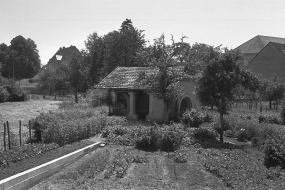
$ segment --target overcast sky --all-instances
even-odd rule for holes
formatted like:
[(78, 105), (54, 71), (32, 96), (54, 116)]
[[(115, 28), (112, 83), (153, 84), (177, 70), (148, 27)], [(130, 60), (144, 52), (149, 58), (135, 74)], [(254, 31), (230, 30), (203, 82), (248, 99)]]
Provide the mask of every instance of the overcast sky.
[(46, 64), (48, 61), (60, 47), (74, 45), (79, 49), (84, 48), (84, 42), (89, 34), (96, 32), (100, 35), (104, 35), (111, 31), (119, 29), (122, 22), (127, 18), (132, 20), (134, 27), (144, 31), (146, 39), (151, 41), (160, 36), (163, 32), (169, 40), (172, 33), (177, 41), (183, 34), (187, 36), (190, 44), (197, 42), (216, 46), (222, 44), (227, 47), (234, 48), (257, 35), (262, 35), (278, 37), (285, 37), (285, 0), (170, 0), (78, 0), (0, 0), (0, 43), (5, 43), (9, 45), (11, 40), (18, 35), (34, 40), (38, 47), (40, 57), (43, 64)]

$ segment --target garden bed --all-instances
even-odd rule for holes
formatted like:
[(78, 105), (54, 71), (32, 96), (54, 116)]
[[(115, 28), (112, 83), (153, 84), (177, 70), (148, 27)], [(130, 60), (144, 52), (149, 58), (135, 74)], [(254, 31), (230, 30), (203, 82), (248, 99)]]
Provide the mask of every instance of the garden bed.
[[(61, 147), (56, 147), (58, 148), (52, 147), (43, 151), (38, 149), (34, 152), (30, 150), (24, 151), (13, 152), (13, 150), (11, 153), (5, 152), (5, 153), (0, 153), (1, 154), (2, 154), (1, 157), (4, 154), (8, 155), (8, 159), (12, 157), (17, 158), (12, 160), (8, 160), (8, 164), (2, 164), (0, 167), (0, 180), (1, 180), (16, 174), (22, 172), (40, 165), (60, 157), (77, 150), (85, 147), (93, 143), (95, 143), (88, 140), (83, 140), (85, 141), (82, 141), (71, 144)], [(26, 157), (22, 160), (21, 157)], [(30, 156), (25, 156), (28, 154)]]

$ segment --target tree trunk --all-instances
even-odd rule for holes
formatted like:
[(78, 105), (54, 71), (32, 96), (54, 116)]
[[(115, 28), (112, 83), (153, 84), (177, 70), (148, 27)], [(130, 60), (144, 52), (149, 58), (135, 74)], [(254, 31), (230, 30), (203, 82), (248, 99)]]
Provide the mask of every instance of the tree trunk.
[(163, 119), (164, 124), (168, 124), (169, 122), (169, 116), (168, 112), (167, 105), (168, 104), (164, 103), (164, 114), (163, 112), (164, 116), (164, 121)]
[(224, 143), (223, 142), (223, 138), (224, 130), (224, 126), (223, 115), (224, 114), (220, 113), (220, 119), (221, 125), (220, 138), (220, 142)]
[(271, 111), (272, 106), (271, 103), (271, 99), (269, 102), (269, 108)]
[(276, 99), (276, 113), (278, 109), (278, 101)]
[(214, 105), (212, 103), (211, 108), (212, 111), (214, 106)]
[(74, 92), (75, 98), (75, 103), (78, 103), (78, 96), (77, 91)]

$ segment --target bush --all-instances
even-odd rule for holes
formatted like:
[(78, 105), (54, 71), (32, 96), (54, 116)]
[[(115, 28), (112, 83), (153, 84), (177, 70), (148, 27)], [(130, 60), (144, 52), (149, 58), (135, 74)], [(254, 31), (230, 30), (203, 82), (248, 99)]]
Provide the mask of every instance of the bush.
[(7, 83), (9, 84), (4, 85), (4, 88), (8, 91), (9, 95), (9, 100), (10, 102), (17, 101), (23, 101), (27, 100), (27, 95), (25, 91), (17, 84), (12, 80), (11, 80)]
[(53, 142), (58, 144), (61, 146), (91, 137), (101, 132), (106, 125), (113, 125), (117, 123), (120, 124), (126, 120), (123, 118), (110, 117), (105, 115), (100, 110), (99, 112), (94, 109), (86, 109), (75, 108), (70, 110), (65, 110), (58, 112), (43, 113), (38, 116), (33, 122), (32, 128), (34, 132), (33, 137), (33, 142), (40, 142), (49, 143)]
[(281, 166), (284, 170), (285, 168), (285, 138), (284, 134), (276, 134), (271, 137), (272, 138), (267, 138), (265, 144), (264, 152), (265, 154), (264, 161), (264, 165), (267, 167), (272, 167)]
[(170, 126), (165, 126), (161, 131), (161, 136), (159, 141), (160, 150), (165, 151), (170, 151), (172, 152), (178, 149), (179, 149), (180, 146), (182, 142), (183, 136), (184, 138), (185, 133), (181, 128), (174, 126), (176, 125), (172, 125)]
[(137, 139), (136, 140), (136, 148), (140, 149), (147, 150), (155, 151), (159, 149), (159, 143), (160, 135), (156, 127), (157, 126), (152, 126), (148, 128), (150, 129), (145, 129), (141, 130), (139, 135)]
[(246, 129), (240, 129), (240, 130), (236, 132), (236, 136), (238, 141), (246, 141), (247, 138), (248, 140), (247, 134), (245, 130)]
[(265, 114), (263, 115), (259, 115), (258, 117), (259, 123), (263, 123), (278, 124), (282, 124), (281, 118), (278, 117), (278, 116), (271, 114)]
[(282, 107), (281, 113), (280, 114), (281, 122), (284, 126), (285, 122), (285, 102)]
[(212, 130), (204, 129), (200, 128), (194, 131), (194, 138), (200, 140), (216, 140), (216, 139), (218, 135), (216, 131)]
[(7, 90), (1, 86), (0, 87), (0, 103), (3, 102), (4, 102), (8, 101), (9, 97), (9, 94)]
[(189, 127), (193, 127), (198, 128), (203, 122), (203, 114), (196, 109), (194, 109), (188, 110), (188, 109), (183, 113), (182, 118), (183, 123), (187, 125)]
[[(224, 124), (223, 128), (224, 126), (224, 131), (231, 130), (233, 130), (233, 127), (232, 127), (235, 122), (232, 117), (224, 117), (224, 123), (222, 124)], [(212, 127), (219, 135), (221, 132), (221, 123), (219, 118), (216, 122), (212, 123)]]

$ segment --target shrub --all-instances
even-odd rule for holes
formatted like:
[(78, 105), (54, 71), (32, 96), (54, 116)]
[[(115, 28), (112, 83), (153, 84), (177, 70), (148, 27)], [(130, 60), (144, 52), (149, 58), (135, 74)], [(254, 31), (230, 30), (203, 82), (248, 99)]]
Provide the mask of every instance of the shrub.
[(161, 150), (164, 151), (173, 151), (177, 150), (180, 146), (182, 142), (182, 140), (185, 134), (185, 132), (180, 128), (175, 127), (175, 125), (171, 125), (173, 126), (166, 126), (162, 129), (160, 133), (161, 135), (159, 145)]
[(187, 158), (184, 148), (183, 148), (179, 149), (179, 150), (175, 152), (174, 159), (173, 157), (174, 162), (179, 163), (185, 163), (187, 162)]
[(218, 136), (216, 131), (212, 130), (204, 129), (200, 128), (194, 131), (194, 138), (200, 140), (216, 140), (217, 136)]
[(4, 84), (4, 88), (8, 91), (10, 95), (9, 96), (9, 100), (10, 102), (17, 101), (23, 101), (27, 100), (27, 95), (25, 91), (17, 84), (13, 80), (9, 80), (5, 86)]
[(88, 138), (97, 134), (101, 132), (106, 125), (113, 125), (117, 123), (119, 124), (125, 121), (125, 118), (109, 117), (105, 115), (100, 111), (99, 112), (94, 109), (85, 109), (75, 108), (73, 109), (60, 111), (58, 112), (43, 113), (38, 116), (33, 122), (32, 128), (34, 132), (33, 137), (33, 142), (40, 142), (49, 143), (53, 142), (59, 144), (60, 146)]
[(145, 129), (141, 130), (139, 135), (137, 139), (136, 140), (136, 148), (146, 150), (150, 150), (155, 151), (159, 149), (159, 143), (160, 135), (156, 127), (154, 126), (152, 126), (148, 128), (150, 129)]
[(248, 140), (247, 134), (245, 130), (246, 129), (241, 128), (243, 129), (240, 129), (240, 130), (236, 132), (236, 136), (238, 141), (246, 141), (247, 138)]
[[(225, 116), (224, 120), (224, 124), (223, 122), (224, 126), (222, 127), (224, 127), (224, 131), (231, 130), (233, 129), (233, 123), (236, 121), (230, 120), (233, 118), (229, 117), (231, 118), (226, 118)], [(217, 120), (217, 121), (212, 124), (212, 128), (218, 133), (220, 134), (221, 132), (221, 126), (220, 119)]]
[(272, 138), (267, 138), (265, 144), (264, 152), (265, 154), (264, 161), (264, 165), (267, 167), (272, 167), (281, 166), (284, 170), (285, 166), (285, 139), (284, 134), (276, 134), (271, 137)]
[(281, 113), (280, 114), (281, 122), (284, 126), (285, 122), (285, 102), (282, 107)]
[(203, 122), (203, 114), (196, 109), (194, 109), (188, 110), (188, 109), (183, 113), (182, 118), (183, 123), (187, 125), (189, 127), (193, 127), (198, 128)]
[(269, 114), (265, 114), (263, 115), (259, 115), (258, 117), (259, 123), (265, 123), (276, 124), (280, 124), (282, 123), (281, 118), (280, 119), (277, 115)]
[(9, 94), (7, 90), (1, 86), (0, 87), (0, 103), (3, 102), (4, 102), (8, 101), (9, 97)]

